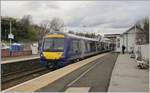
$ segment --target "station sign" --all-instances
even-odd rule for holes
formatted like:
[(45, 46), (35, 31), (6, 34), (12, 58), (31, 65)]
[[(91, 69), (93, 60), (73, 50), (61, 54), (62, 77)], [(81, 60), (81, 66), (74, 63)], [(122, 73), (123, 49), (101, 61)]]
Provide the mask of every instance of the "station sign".
[(11, 33), (9, 34), (8, 35), (9, 40), (10, 39), (14, 39), (14, 35)]

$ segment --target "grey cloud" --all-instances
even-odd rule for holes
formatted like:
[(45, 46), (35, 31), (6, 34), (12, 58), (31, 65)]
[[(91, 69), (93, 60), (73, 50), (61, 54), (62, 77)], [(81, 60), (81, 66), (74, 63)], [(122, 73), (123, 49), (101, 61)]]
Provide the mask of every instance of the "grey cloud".
[[(83, 24), (92, 27), (107, 24), (107, 27), (114, 28), (125, 28), (129, 27), (135, 23), (137, 21), (141, 19), (146, 16), (149, 16), (150, 14), (149, 10), (150, 8), (150, 3), (148, 2), (126, 2), (108, 3), (107, 5), (106, 1), (103, 5), (101, 2), (97, 2), (92, 5), (90, 5), (86, 7), (88, 11), (89, 12), (85, 12), (85, 9), (78, 9), (78, 11), (79, 11), (83, 14), (82, 17), (84, 16), (80, 22), (79, 24)], [(78, 13), (75, 13), (75, 15), (78, 15), (79, 12)], [(82, 12), (84, 11), (84, 14)], [(75, 19), (74, 21), (76, 21)]]
[(33, 1), (29, 1), (25, 3), (24, 4), (23, 6), (27, 7), (27, 10), (31, 11), (30, 10), (34, 11), (38, 11), (41, 7), (42, 5), (43, 4), (38, 1), (36, 2)]
[[(132, 25), (137, 21), (141, 19), (146, 16), (150, 16), (150, 2), (146, 1), (121, 1), (87, 1), (81, 2), (83, 1), (73, 2), (65, 1), (61, 4), (58, 4), (58, 0), (57, 2), (53, 1), (29, 1), (23, 4), (25, 5), (18, 11), (25, 11), (23, 14), (27, 13), (32, 15), (37, 24), (39, 21), (47, 19), (48, 20), (49, 20), (55, 16), (62, 17), (65, 22), (67, 26), (74, 28), (79, 28), (75, 30), (78, 30), (78, 32), (80, 27), (84, 26), (92, 28), (96, 28), (105, 32), (121, 31), (122, 30), (125, 28), (129, 28)], [(14, 15), (18, 15), (18, 13), (19, 12), (15, 11), (12, 13), (9, 9), (7, 12), (8, 16)], [(75, 7), (70, 7), (70, 3), (73, 6)], [(7, 6), (10, 7), (14, 7), (12, 6)], [(64, 10), (63, 7), (66, 7)], [(3, 10), (2, 10), (3, 12), (5, 11)]]
[(45, 9), (47, 8), (52, 9), (59, 9), (59, 7), (56, 2), (52, 1), (48, 2), (50, 1), (28, 1), (22, 6), (26, 6), (28, 9), (26, 10), (34, 11), (38, 11), (42, 8), (46, 8)]

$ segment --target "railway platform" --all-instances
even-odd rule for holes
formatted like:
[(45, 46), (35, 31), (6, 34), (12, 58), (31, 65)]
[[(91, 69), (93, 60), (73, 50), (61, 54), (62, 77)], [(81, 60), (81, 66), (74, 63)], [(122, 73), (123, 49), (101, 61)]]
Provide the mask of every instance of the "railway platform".
[(71, 64), (67, 66), (54, 71), (48, 73), (20, 84), (10, 88), (9, 88), (3, 91), (6, 92), (148, 92), (148, 85), (149, 85), (148, 81), (149, 77), (148, 76), (149, 71), (147, 70), (141, 70), (137, 68), (136, 69), (136, 64), (133, 59), (129, 58), (129, 55), (127, 54), (124, 55), (112, 52), (108, 52), (110, 53), (105, 53), (94, 56), (81, 61), (76, 63)]
[(21, 71), (27, 69), (25, 70), (30, 69), (32, 69), (30, 68), (41, 66), (41, 64), (39, 62), (39, 58), (40, 58), (39, 54), (35, 54), (37, 55), (29, 55), (16, 57), (12, 57), (2, 58), (1, 65), (1, 73), (2, 77), (4, 74), (8, 74)]
[(37, 55), (30, 55), (22, 56), (14, 57), (10, 57), (2, 58), (1, 60), (1, 64), (5, 64), (14, 62), (18, 62), (26, 60), (36, 59), (39, 58), (39, 54), (35, 54)]
[[(106, 91), (109, 84), (109, 82), (111, 74), (112, 69), (117, 57), (117, 54), (111, 53), (104, 53), (99, 55), (91, 57), (76, 63), (68, 65), (68, 66), (62, 68), (51, 72), (43, 75), (34, 79), (28, 81), (15, 86), (4, 90), (4, 92), (62, 92), (70, 90), (74, 85), (75, 84), (79, 81), (85, 78), (86, 77), (90, 77), (83, 81), (83, 84), (85, 83), (85, 85), (80, 85), (80, 83), (78, 87), (87, 87), (88, 85), (90, 92), (92, 88), (93, 89), (95, 89), (92, 91)], [(99, 90), (99, 89), (98, 85), (103, 87)], [(91, 81), (92, 82), (87, 82), (87, 81)], [(85, 88), (86, 92), (87, 91), (86, 89), (88, 88)], [(110, 61), (108, 60), (113, 59)], [(84, 76), (87, 75), (89, 76)], [(89, 86), (92, 85), (94, 86)], [(105, 71), (107, 72), (104, 72)]]
[(139, 69), (137, 66), (137, 64), (134, 59), (131, 59), (129, 54), (120, 54), (118, 57), (117, 61), (116, 62), (115, 67), (112, 73), (111, 79), (108, 91), (111, 92), (148, 92), (149, 88), (149, 70), (147, 69)]

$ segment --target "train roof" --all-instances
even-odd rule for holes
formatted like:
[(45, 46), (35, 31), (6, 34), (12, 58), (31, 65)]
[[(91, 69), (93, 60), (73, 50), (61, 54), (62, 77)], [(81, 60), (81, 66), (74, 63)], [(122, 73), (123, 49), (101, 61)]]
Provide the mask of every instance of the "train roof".
[(94, 41), (98, 41), (98, 40), (93, 38), (89, 38), (85, 37), (72, 34), (67, 33), (67, 37), (68, 36), (72, 38), (76, 38), (85, 40)]
[(86, 40), (93, 41), (100, 41), (98, 39), (90, 38), (85, 37), (72, 34), (64, 32), (51, 32), (47, 34), (62, 34), (70, 38), (74, 38)]

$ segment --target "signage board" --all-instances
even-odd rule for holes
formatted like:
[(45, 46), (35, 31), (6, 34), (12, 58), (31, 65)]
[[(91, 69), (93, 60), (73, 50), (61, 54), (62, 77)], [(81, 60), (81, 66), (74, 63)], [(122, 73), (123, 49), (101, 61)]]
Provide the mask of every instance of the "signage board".
[(8, 35), (9, 40), (10, 39), (14, 39), (14, 35), (11, 33), (9, 34)]

